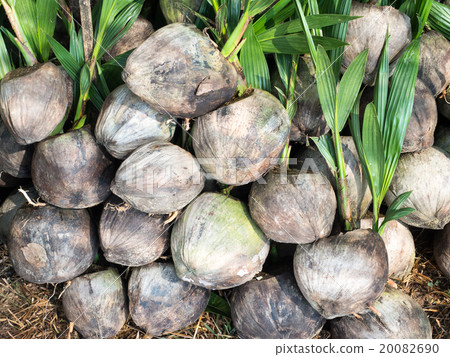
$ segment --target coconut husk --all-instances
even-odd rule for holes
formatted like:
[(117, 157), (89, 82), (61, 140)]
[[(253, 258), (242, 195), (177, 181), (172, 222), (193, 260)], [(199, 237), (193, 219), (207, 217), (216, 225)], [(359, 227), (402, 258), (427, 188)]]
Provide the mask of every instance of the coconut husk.
[(195, 12), (199, 10), (203, 0), (160, 0), (159, 3), (164, 17), (168, 23), (182, 22), (187, 23), (194, 23), (196, 19)]

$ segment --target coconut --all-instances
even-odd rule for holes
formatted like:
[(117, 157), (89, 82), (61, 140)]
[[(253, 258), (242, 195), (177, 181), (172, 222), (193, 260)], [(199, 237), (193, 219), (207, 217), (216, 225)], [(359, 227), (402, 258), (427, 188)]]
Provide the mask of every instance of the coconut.
[(189, 23), (193, 23), (196, 19), (195, 12), (199, 10), (203, 0), (175, 0), (177, 1), (169, 0), (160, 0), (159, 3), (164, 17), (168, 23), (182, 22)]
[[(398, 221), (394, 220), (387, 223), (381, 236), (386, 248), (388, 256), (389, 276), (399, 279), (403, 279), (411, 272), (415, 259), (415, 247), (413, 237), (407, 226)], [(372, 218), (366, 218), (361, 220), (359, 228), (366, 229), (372, 228)], [(384, 217), (380, 217), (380, 223), (384, 221)]]
[[(21, 192), (16, 191), (11, 193), (1, 205), (0, 208), (0, 242), (2, 241), (6, 242), (9, 234), (11, 223), (18, 209), (24, 205), (27, 201), (25, 197)], [(30, 199), (37, 199), (38, 195), (36, 191), (32, 186), (25, 188)]]
[(226, 60), (215, 46), (212, 41), (192, 24), (174, 23), (160, 29), (154, 33), (131, 54), (127, 60), (125, 69), (122, 76), (129, 89), (139, 97), (157, 110), (175, 116), (191, 118), (206, 114), (231, 99), (237, 87), (239, 75), (233, 65)]
[(216, 193), (204, 193), (189, 205), (174, 226), (171, 236), (171, 243), (172, 255), (177, 273), (180, 278), (191, 283), (211, 289), (226, 289), (240, 285), (252, 279), (254, 275), (260, 271), (269, 251), (270, 245), (268, 240), (250, 216), (244, 203), (234, 198)]
[(103, 105), (96, 124), (95, 132), (95, 136), (98, 142), (104, 146), (113, 157), (120, 159), (124, 159), (136, 149), (143, 145), (153, 141), (170, 141), (175, 131), (175, 122), (166, 114), (161, 114), (153, 109), (147, 104), (143, 102), (126, 87), (126, 85), (122, 85), (117, 88), (108, 96)]
[[(306, 143), (308, 137), (318, 137), (324, 135), (330, 130), (323, 114), (317, 90), (317, 84), (315, 76), (315, 69), (311, 59), (308, 55), (299, 59), (297, 74), (295, 82), (294, 97), (296, 103), (297, 109), (295, 114), (291, 121), (290, 140), (302, 143)], [(278, 71), (275, 71), (272, 77), (273, 88), (272, 93), (277, 95), (277, 91), (274, 87), (284, 88), (283, 84), (279, 75)]]
[(364, 83), (369, 85), (373, 84), (376, 75), (378, 62), (384, 45), (387, 29), (389, 29), (390, 38), (388, 51), (389, 53), (389, 62), (393, 61), (411, 41), (411, 29), (410, 18), (406, 15), (393, 7), (364, 4), (352, 0), (350, 12), (350, 16), (360, 16), (362, 17), (351, 21), (348, 24), (345, 42), (350, 44), (343, 53), (342, 72), (346, 69), (359, 53), (368, 48), (369, 50), (364, 79)]
[[(347, 137), (343, 136), (341, 139), (343, 152), (345, 163), (346, 176), (347, 180), (349, 202), (353, 219), (358, 220), (364, 217), (371, 203), (372, 199), (370, 189), (364, 176), (357, 152), (352, 137)], [(336, 192), (336, 180), (330, 166), (318, 150), (308, 147), (298, 154), (298, 167), (304, 170), (309, 169), (315, 172), (320, 172), (326, 176)]]
[(64, 68), (64, 67), (60, 65), (58, 67), (63, 75), (65, 82), (67, 90), (68, 104), (67, 114), (72, 109), (74, 97), (74, 85), (73, 80)]
[(290, 127), (288, 114), (278, 99), (269, 93), (262, 90), (256, 89), (250, 94), (199, 118), (196, 122), (193, 129), (193, 145), (196, 156), (209, 177), (227, 185), (243, 185), (256, 180), (263, 176), (268, 170), (279, 163), (278, 159), (288, 139)]
[(64, 312), (68, 320), (74, 323), (74, 327), (85, 338), (110, 338), (117, 334), (125, 323), (127, 318), (127, 306), (125, 290), (120, 277), (116, 269), (110, 269), (103, 271), (84, 275), (74, 279), (64, 293), (62, 299)]
[(19, 178), (26, 178), (31, 177), (31, 161), (33, 150), (32, 146), (18, 144), (0, 119), (0, 171), (4, 171), (13, 176)]
[(434, 242), (434, 256), (437, 263), (442, 272), (446, 275), (449, 280), (450, 278), (450, 224), (447, 224), (445, 228), (437, 233)]
[(35, 143), (47, 138), (63, 119), (68, 108), (68, 98), (66, 81), (63, 74), (56, 65), (49, 62), (44, 64), (37, 64), (31, 67), (18, 68), (6, 74), (1, 81), (0, 88), (0, 114), (5, 124), (17, 143), (24, 145)]
[(336, 211), (336, 198), (332, 187), (328, 180), (320, 173), (301, 173), (297, 171), (292, 171), (287, 174), (271, 171), (264, 177), (265, 183), (253, 183), (251, 192), (249, 196), (249, 208), (252, 217), (268, 238), (281, 243), (295, 243), (299, 244), (310, 243), (316, 240), (330, 235)]
[(150, 21), (140, 16), (139, 16), (121, 39), (102, 57), (103, 61), (108, 61), (118, 56), (136, 48), (144, 42), (154, 31), (153, 27)]
[(82, 274), (93, 262), (97, 249), (97, 237), (94, 223), (86, 210), (61, 209), (50, 205), (36, 207), (24, 206), (18, 210), (11, 224), (10, 233), (7, 242), (12, 263), (17, 274), (29, 282), (40, 284), (45, 283), (58, 283), (70, 280)]
[(252, 280), (234, 289), (231, 300), (231, 317), (239, 337), (250, 339), (260, 338), (271, 339), (310, 339), (320, 332), (326, 320), (315, 310), (311, 306), (301, 293), (291, 270), (275, 276), (268, 275), (260, 280)]
[(389, 189), (386, 195), (386, 201), (389, 206), (394, 200), (399, 195), (405, 192), (413, 191), (402, 207), (410, 207), (415, 209), (415, 211), (400, 219), (404, 223), (416, 227), (430, 229), (443, 229), (446, 224), (450, 222), (450, 175), (450, 155), (437, 147), (431, 147), (420, 152), (404, 154), (401, 155)]
[(420, 51), (418, 78), (422, 80), (428, 87), (434, 96), (436, 96), (443, 91), (450, 83), (450, 42), (441, 34), (432, 30), (425, 33), (421, 36)]
[(94, 206), (106, 200), (110, 194), (110, 184), (114, 176), (115, 167), (113, 162), (102, 150), (100, 146), (96, 141), (88, 128), (83, 128), (52, 137), (38, 144), (35, 151), (32, 162), (32, 177), (34, 185), (42, 198), (49, 203), (62, 208), (85, 208)]
[(134, 322), (152, 336), (159, 336), (165, 333), (177, 331), (195, 322), (201, 315), (205, 309), (208, 303), (210, 295), (210, 291), (183, 281), (178, 278), (172, 263), (153, 263), (143, 267), (133, 269), (129, 282), (128, 292), (130, 304), (130, 313)]
[(448, 153), (450, 154), (450, 128), (446, 127), (440, 127), (435, 136), (435, 146), (436, 146), (444, 150)]
[(100, 243), (105, 257), (108, 261), (126, 266), (139, 266), (148, 264), (159, 258), (166, 250), (169, 244), (169, 227), (164, 224), (168, 216), (160, 215), (149, 215), (133, 208), (118, 198), (113, 198), (104, 206), (100, 221), (99, 230)]
[(375, 310), (379, 313), (370, 312), (359, 317), (353, 316), (346, 316), (331, 321), (331, 330), (332, 338), (349, 339), (430, 339), (432, 336), (432, 329), (427, 316), (420, 306), (410, 297), (401, 291), (387, 285), (385, 290), (379, 299), (374, 305)]
[(355, 313), (363, 313), (376, 301), (383, 291), (388, 277), (388, 258), (386, 248), (382, 239), (376, 232), (366, 229), (359, 229), (325, 239), (321, 239), (311, 244), (299, 245), (294, 256), (294, 271), (297, 282), (301, 291), (312, 307), (328, 319)]

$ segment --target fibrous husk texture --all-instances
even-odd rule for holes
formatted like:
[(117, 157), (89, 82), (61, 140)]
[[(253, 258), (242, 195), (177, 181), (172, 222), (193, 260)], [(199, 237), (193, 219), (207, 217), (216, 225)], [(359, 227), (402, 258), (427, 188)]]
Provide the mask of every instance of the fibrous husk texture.
[(157, 214), (167, 214), (183, 208), (193, 200), (203, 189), (205, 180), (199, 164), (195, 158), (187, 151), (173, 144), (159, 141), (147, 144), (133, 152), (120, 166), (110, 189), (118, 196), (138, 210), (148, 213)]
[(447, 224), (445, 228), (441, 231), (437, 233), (434, 242), (434, 256), (437, 263), (442, 272), (450, 279), (450, 224)]
[(129, 282), (128, 292), (130, 303), (130, 313), (134, 322), (152, 336), (159, 336), (165, 333), (177, 331), (195, 322), (200, 316), (205, 309), (209, 301), (210, 291), (201, 287), (196, 286), (179, 279), (172, 263), (153, 263), (143, 267), (133, 269)]
[(291, 270), (275, 276), (269, 276), (260, 280), (254, 279), (240, 286), (233, 289), (231, 301), (231, 314), (233, 323), (237, 330), (239, 337), (243, 338), (276, 339), (309, 339), (315, 336), (322, 328), (326, 321), (308, 302), (301, 293)]
[(13, 265), (16, 273), (27, 281), (40, 284), (45, 283), (58, 283), (68, 281), (82, 274), (93, 262), (97, 249), (97, 238), (96, 229), (88, 212), (84, 210), (61, 209), (50, 205), (39, 207), (24, 206), (18, 210), (11, 224), (10, 233), (7, 243)]
[(141, 100), (126, 87), (126, 85), (122, 85), (117, 88), (108, 96), (103, 105), (96, 124), (95, 132), (95, 136), (98, 142), (104, 146), (113, 157), (120, 159), (124, 159), (136, 149), (143, 145), (153, 141), (170, 141), (174, 135), (176, 123), (165, 113), (161, 114)]
[(238, 74), (233, 65), (228, 62), (208, 38), (192, 24), (174, 23), (160, 29), (154, 33), (129, 56), (123, 75), (123, 79), (131, 91), (158, 111), (165, 112), (173, 116), (192, 118), (208, 113), (232, 98), (238, 83)]
[(38, 144), (35, 150), (32, 162), (32, 177), (34, 185), (40, 195), (46, 202), (62, 208), (85, 208), (94, 206), (106, 200), (110, 194), (110, 185), (114, 176), (115, 166), (113, 162), (96, 142), (88, 127), (83, 128), (52, 137)]
[(374, 306), (375, 310), (379, 313), (370, 312), (359, 317), (353, 316), (346, 316), (331, 321), (331, 332), (333, 338), (354, 339), (431, 339), (432, 331), (427, 315), (417, 303), (410, 297), (401, 291), (387, 285), (385, 290)]
[(321, 239), (311, 244), (299, 245), (294, 256), (294, 271), (297, 282), (303, 294), (313, 307), (326, 318), (329, 319), (354, 313), (361, 313), (365, 311), (376, 301), (383, 291), (388, 275), (388, 257), (384, 243), (380, 236), (374, 231), (365, 229), (360, 229), (324, 239)]
[(0, 113), (3, 120), (8, 129), (18, 143), (24, 145), (35, 143), (47, 138), (63, 119), (69, 106), (66, 80), (58, 67), (50, 62), (43, 64), (37, 64), (31, 67), (21, 67), (7, 73), (3, 78), (0, 85)]
[(127, 310), (126, 293), (121, 278), (116, 269), (110, 269), (103, 271), (81, 276), (73, 280), (63, 295), (63, 304), (64, 312), (68, 320), (74, 323), (74, 326), (81, 335), (85, 338), (110, 338), (117, 334), (124, 324), (128, 314)]
[(172, 255), (178, 275), (183, 280), (211, 289), (225, 289), (240, 285), (252, 279), (254, 275), (260, 271), (269, 251), (269, 242), (263, 233), (250, 216), (245, 205), (237, 199), (216, 193), (204, 193), (189, 205), (172, 230), (171, 239)]
[(115, 198), (105, 204), (100, 221), (99, 230), (100, 242), (105, 258), (110, 262), (127, 266), (139, 266), (148, 264), (159, 258), (169, 246), (169, 225), (164, 225), (167, 215), (150, 215), (139, 211), (133, 208), (119, 199)]
[(411, 29), (410, 18), (406, 15), (393, 7), (389, 6), (377, 6), (353, 1), (351, 5), (350, 16), (363, 16), (349, 22), (345, 41), (350, 44), (343, 53), (342, 71), (344, 71), (356, 57), (360, 53), (365, 49), (369, 49), (369, 53), (367, 61), (365, 74), (363, 82), (366, 84), (372, 85), (375, 79), (378, 63), (384, 44), (387, 31), (389, 29), (390, 38), (389, 43), (389, 62), (392, 62), (411, 41)]
[(296, 171), (286, 173), (271, 171), (264, 178), (264, 183), (253, 183), (249, 198), (249, 208), (252, 217), (268, 238), (281, 243), (294, 243), (299, 244), (310, 243), (316, 240), (330, 235), (336, 211), (336, 197), (332, 187), (328, 180), (321, 173), (303, 173)]
[(195, 153), (208, 177), (228, 185), (243, 185), (256, 180), (263, 176), (268, 170), (278, 164), (280, 154), (284, 147), (289, 135), (290, 126), (288, 114), (277, 98), (265, 91), (256, 89), (249, 96), (222, 107), (208, 114), (198, 118), (193, 129), (193, 145)]
[(400, 219), (404, 223), (416, 227), (430, 229), (443, 229), (446, 224), (450, 222), (450, 175), (450, 155), (439, 148), (431, 147), (420, 152), (404, 154), (401, 155), (389, 189), (386, 196), (386, 201), (389, 206), (397, 196), (408, 191), (413, 191), (402, 207), (410, 207), (415, 209), (415, 211)]

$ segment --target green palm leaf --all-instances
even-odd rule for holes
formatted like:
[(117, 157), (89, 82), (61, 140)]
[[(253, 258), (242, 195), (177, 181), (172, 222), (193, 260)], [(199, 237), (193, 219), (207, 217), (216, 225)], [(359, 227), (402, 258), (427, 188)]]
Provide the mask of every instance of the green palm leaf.
[(329, 127), (334, 130), (335, 126), (336, 90), (336, 81), (332, 69), (330, 61), (324, 48), (320, 44), (317, 48), (317, 53), (315, 65), (316, 65), (316, 71), (317, 87), (320, 101), (325, 118)]

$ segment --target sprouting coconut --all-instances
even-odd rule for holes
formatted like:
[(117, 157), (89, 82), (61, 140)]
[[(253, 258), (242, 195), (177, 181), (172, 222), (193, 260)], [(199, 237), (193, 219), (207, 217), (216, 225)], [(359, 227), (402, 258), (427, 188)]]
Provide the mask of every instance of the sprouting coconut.
[(154, 33), (129, 56), (122, 77), (131, 91), (155, 109), (175, 116), (191, 118), (203, 115), (215, 109), (231, 99), (236, 90), (239, 76), (235, 68), (219, 51), (214, 45), (212, 41), (192, 24), (174, 23), (160, 29)]
[(5, 124), (17, 143), (24, 145), (35, 143), (47, 138), (63, 119), (66, 113), (69, 104), (68, 100), (67, 85), (64, 76), (57, 66), (49, 62), (44, 64), (39, 64), (29, 67), (18, 68), (6, 74), (1, 81), (0, 90), (0, 114)]
[[(389, 276), (391, 276), (399, 279), (403, 279), (411, 272), (415, 258), (415, 247), (413, 237), (407, 226), (398, 221), (394, 220), (388, 222), (381, 236), (386, 248), (388, 256)], [(366, 218), (361, 220), (359, 228), (366, 229), (372, 228), (372, 218)], [(382, 217), (379, 222), (381, 223), (384, 219), (384, 217)]]
[[(372, 199), (370, 189), (364, 176), (357, 152), (352, 137), (341, 136), (341, 139), (345, 163), (345, 167), (347, 178), (349, 201), (353, 219), (358, 220), (364, 217), (371, 203)], [(316, 170), (325, 175), (336, 191), (336, 180), (331, 168), (318, 150), (309, 146), (298, 154), (298, 168)]]
[(106, 200), (110, 194), (110, 184), (114, 176), (115, 166), (113, 162), (102, 150), (87, 127), (83, 128), (52, 137), (38, 144), (35, 151), (32, 162), (32, 177), (34, 185), (40, 195), (46, 202), (62, 208), (85, 208), (94, 206)]
[(240, 285), (252, 279), (254, 275), (260, 271), (269, 251), (269, 242), (257, 225), (251, 218), (244, 203), (236, 199), (216, 193), (204, 193), (189, 205), (174, 226), (171, 236), (171, 243), (172, 255), (177, 273), (180, 278), (191, 283), (211, 289), (226, 289)]
[(443, 92), (450, 83), (450, 42), (441, 34), (432, 30), (425, 33), (421, 36), (418, 78), (422, 80), (428, 87), (434, 96), (436, 96), (440, 93)]
[(68, 320), (74, 323), (74, 327), (85, 338), (110, 338), (117, 334), (125, 323), (128, 315), (127, 310), (126, 293), (120, 277), (116, 269), (110, 269), (103, 271), (84, 275), (74, 279), (64, 293), (62, 299), (64, 312)]
[(435, 138), (435, 146), (439, 147), (445, 151), (449, 154), (450, 154), (450, 128), (446, 127), (441, 127), (436, 131)]
[(181, 22), (192, 23), (195, 21), (196, 17), (192, 11), (198, 11), (202, 3), (202, 0), (160, 0), (159, 4), (165, 19), (169, 23)]
[(349, 21), (345, 41), (350, 44), (343, 53), (343, 69), (347, 68), (357, 55), (367, 48), (369, 49), (369, 53), (365, 72), (364, 83), (371, 85), (374, 82), (377, 71), (378, 62), (384, 45), (387, 29), (389, 29), (390, 38), (389, 43), (389, 62), (392, 62), (411, 41), (411, 29), (410, 18), (406, 15), (393, 7), (381, 6), (360, 3), (352, 0), (350, 12), (350, 16), (361, 16), (361, 18)]
[(249, 208), (252, 217), (268, 238), (277, 242), (302, 244), (311, 242), (329, 236), (332, 228), (336, 211), (336, 197), (332, 187), (328, 180), (321, 173), (302, 173), (298, 171), (291, 171), (286, 173), (272, 171), (264, 177), (264, 183), (253, 183), (249, 199)]
[(354, 313), (363, 313), (376, 301), (383, 291), (388, 277), (388, 258), (386, 248), (382, 239), (376, 232), (366, 229), (359, 229), (325, 239), (321, 239), (311, 244), (299, 245), (294, 256), (294, 271), (296, 279), (302, 293), (314, 308), (326, 318), (329, 319)]
[(437, 263), (442, 272), (450, 279), (450, 224), (447, 224), (445, 228), (441, 231), (437, 232), (436, 236), (434, 240), (434, 256)]
[(263, 176), (269, 169), (275, 166), (289, 136), (290, 125), (287, 112), (278, 99), (266, 91), (256, 89), (245, 97), (239, 98), (235, 101), (197, 119), (193, 129), (193, 145), (195, 153), (206, 173), (212, 178), (224, 184), (233, 185), (242, 185), (256, 180)]
[(401, 291), (387, 285), (385, 290), (374, 306), (374, 311), (358, 316), (346, 316), (331, 321), (331, 332), (333, 338), (348, 339), (430, 339), (432, 335), (432, 331), (430, 323), (427, 316), (420, 306), (410, 297)]
[(110, 262), (127, 266), (139, 266), (148, 264), (156, 260), (165, 252), (169, 245), (170, 234), (169, 231), (170, 226), (164, 224), (168, 217), (164, 215), (149, 215), (133, 208), (118, 198), (114, 197), (105, 204), (100, 220), (99, 231), (100, 242), (105, 258)]
[(4, 171), (13, 176), (19, 178), (26, 178), (31, 177), (31, 161), (33, 150), (33, 146), (18, 144), (0, 119), (0, 171)]
[(397, 196), (408, 191), (413, 191), (402, 207), (411, 207), (416, 210), (399, 220), (411, 226), (429, 229), (443, 229), (446, 224), (450, 222), (450, 175), (450, 158), (449, 154), (435, 147), (431, 147), (420, 152), (404, 154), (401, 155), (399, 162), (389, 189), (386, 196), (386, 202), (390, 205)]
[(58, 283), (70, 280), (82, 274), (93, 262), (97, 249), (97, 235), (94, 223), (86, 210), (61, 209), (50, 205), (36, 207), (24, 206), (18, 210), (11, 224), (10, 233), (7, 243), (13, 266), (17, 274), (26, 280), (37, 284), (48, 283)]
[(293, 339), (309, 339), (319, 333), (326, 321), (308, 302), (301, 293), (297, 285), (292, 270), (276, 275), (263, 275), (260, 280), (255, 279), (233, 289), (231, 301), (231, 318), (240, 338)]
[(129, 282), (128, 290), (130, 310), (131, 317), (136, 324), (144, 329), (149, 335), (158, 336), (168, 332), (175, 332), (193, 323), (198, 319), (205, 309), (209, 301), (210, 291), (206, 289), (196, 286), (181, 280), (177, 276), (173, 264), (169, 263), (153, 263), (143, 267), (133, 269)]
[(95, 136), (98, 142), (104, 146), (113, 157), (120, 159), (124, 159), (136, 149), (143, 145), (153, 141), (170, 141), (175, 131), (175, 122), (166, 114), (162, 114), (154, 110), (147, 104), (143, 102), (126, 87), (126, 85), (122, 85), (117, 88), (108, 96), (103, 105), (96, 124), (95, 132)]
[(201, 171), (199, 163), (190, 153), (176, 145), (166, 142), (157, 141), (145, 145), (134, 152), (122, 163), (117, 172), (111, 187), (111, 191), (138, 210), (148, 213), (157, 214), (167, 214), (181, 209), (187, 205), (200, 194), (204, 186), (205, 179)]

